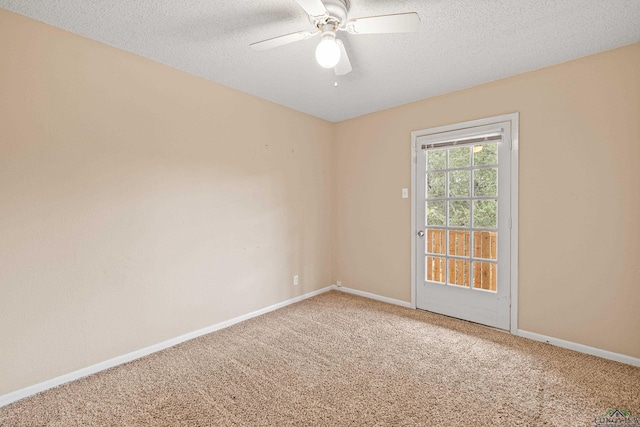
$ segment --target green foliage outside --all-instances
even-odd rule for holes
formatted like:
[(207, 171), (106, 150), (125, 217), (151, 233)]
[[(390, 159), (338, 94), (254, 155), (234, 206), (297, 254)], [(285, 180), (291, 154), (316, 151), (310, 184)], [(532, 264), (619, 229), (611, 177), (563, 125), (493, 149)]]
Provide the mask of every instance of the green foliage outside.
[[(445, 150), (427, 151), (427, 175), (426, 180), (427, 198), (486, 196), (497, 196), (497, 144), (492, 143), (471, 147), (462, 147)], [(473, 200), (473, 207), (474, 214), (473, 226), (480, 228), (497, 228), (497, 200)], [(449, 226), (458, 227), (471, 227), (471, 205), (469, 200), (454, 200), (449, 202)], [(441, 200), (427, 201), (427, 225), (445, 225), (446, 202)], [(474, 169), (473, 194), (471, 194), (472, 187), (471, 180), (472, 175), (470, 170), (437, 171), (440, 169), (448, 169), (472, 166), (472, 161), (474, 166), (494, 166), (496, 167)], [(449, 195), (446, 194), (446, 184), (449, 179)]]

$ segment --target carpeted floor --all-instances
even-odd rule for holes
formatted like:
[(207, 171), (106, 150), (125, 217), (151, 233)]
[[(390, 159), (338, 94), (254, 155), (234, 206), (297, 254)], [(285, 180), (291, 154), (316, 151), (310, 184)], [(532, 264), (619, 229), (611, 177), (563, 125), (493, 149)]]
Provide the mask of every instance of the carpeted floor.
[(389, 425), (394, 426), (594, 426), (594, 419), (610, 409), (626, 409), (635, 415), (640, 414), (640, 369), (509, 335), (485, 327), (421, 311), (412, 310), (332, 291), (163, 351), (0, 408), (0, 426), (349, 426)]

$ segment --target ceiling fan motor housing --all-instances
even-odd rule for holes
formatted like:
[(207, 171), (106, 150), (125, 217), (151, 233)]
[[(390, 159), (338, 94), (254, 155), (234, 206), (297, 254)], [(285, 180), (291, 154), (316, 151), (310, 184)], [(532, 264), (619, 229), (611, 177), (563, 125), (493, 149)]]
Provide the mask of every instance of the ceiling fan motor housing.
[(343, 29), (346, 27), (348, 10), (348, 5), (347, 0), (323, 0), (324, 5), (329, 14), (321, 19), (317, 19), (317, 17), (310, 17), (310, 18), (315, 26), (321, 29), (325, 24), (332, 24), (336, 29), (340, 28)]

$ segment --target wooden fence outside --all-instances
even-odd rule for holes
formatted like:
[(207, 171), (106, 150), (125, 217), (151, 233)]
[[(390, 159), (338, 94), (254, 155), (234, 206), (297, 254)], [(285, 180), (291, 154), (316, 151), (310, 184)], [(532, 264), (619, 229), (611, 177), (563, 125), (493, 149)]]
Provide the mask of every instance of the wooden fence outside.
[[(474, 231), (474, 246), (472, 255), (471, 242), (471, 235), (469, 230), (449, 230), (449, 240), (448, 255), (497, 260), (497, 233), (493, 231)], [(486, 290), (497, 291), (497, 264), (493, 262), (484, 262), (473, 259), (473, 287)], [(471, 277), (471, 260), (455, 259), (449, 259), (449, 283), (466, 287), (470, 287)], [(446, 230), (438, 229), (427, 229), (426, 249), (429, 254), (446, 255)], [(426, 270), (427, 280), (439, 282), (445, 282), (445, 259), (437, 256), (426, 256)]]

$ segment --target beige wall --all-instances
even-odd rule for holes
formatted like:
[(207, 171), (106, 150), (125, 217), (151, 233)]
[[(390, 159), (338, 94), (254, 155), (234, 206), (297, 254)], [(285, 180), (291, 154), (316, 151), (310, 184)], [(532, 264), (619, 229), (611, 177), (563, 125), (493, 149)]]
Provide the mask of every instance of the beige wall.
[[(331, 285), (332, 252), (330, 215), (333, 125), (329, 123), (42, 24), (0, 9), (0, 395), (319, 289)], [(300, 274), (301, 285), (293, 288), (292, 275)]]
[(410, 186), (410, 131), (515, 112), (520, 112), (519, 259), (519, 325), (521, 329), (640, 358), (640, 145), (640, 43), (578, 60), (450, 94), (372, 114), (337, 124), (336, 147), (334, 152), (336, 225), (334, 277), (346, 286), (405, 301), (410, 301), (410, 200), (400, 199), (400, 188)]

